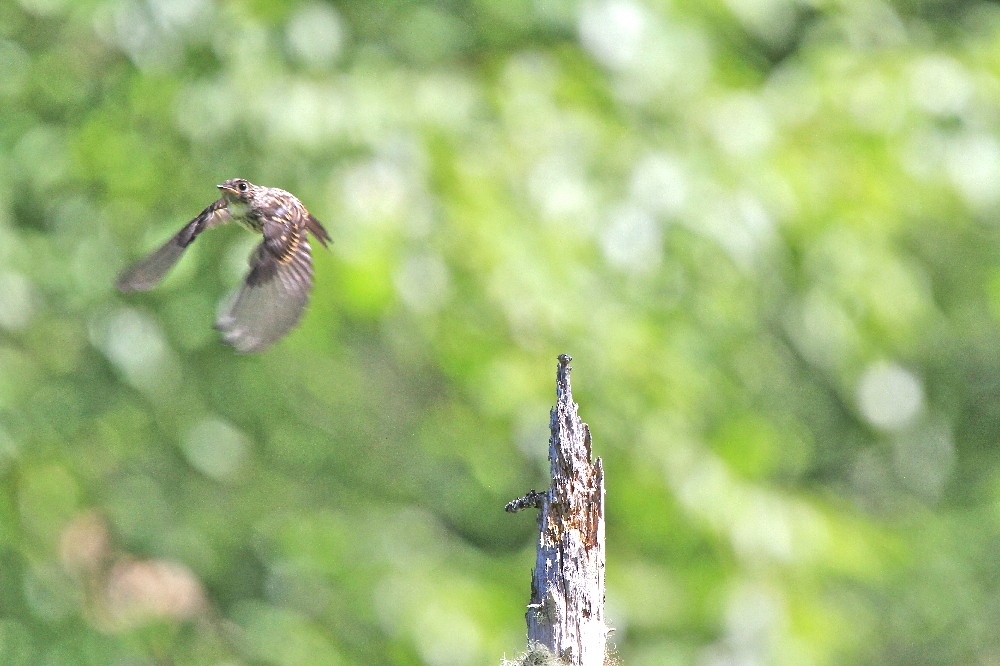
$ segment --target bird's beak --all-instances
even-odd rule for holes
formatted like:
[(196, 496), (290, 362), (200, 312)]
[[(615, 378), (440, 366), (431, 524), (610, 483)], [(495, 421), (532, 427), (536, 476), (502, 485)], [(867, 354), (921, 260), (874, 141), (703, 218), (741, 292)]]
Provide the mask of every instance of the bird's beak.
[(223, 184), (219, 184), (218, 186), (217, 184), (217, 188), (224, 191), (235, 191)]

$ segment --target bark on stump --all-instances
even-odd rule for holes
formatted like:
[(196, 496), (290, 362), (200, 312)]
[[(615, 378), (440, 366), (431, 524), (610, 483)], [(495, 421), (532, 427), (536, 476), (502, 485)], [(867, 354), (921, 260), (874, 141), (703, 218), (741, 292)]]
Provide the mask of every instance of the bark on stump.
[(573, 402), (570, 380), (570, 355), (559, 355), (557, 374), (557, 402), (551, 411), (549, 450), (551, 485), (547, 492), (531, 492), (507, 505), (507, 510), (512, 512), (531, 506), (541, 509), (538, 516), (539, 536), (535, 568), (532, 575), (531, 598), (526, 615), (529, 646), (542, 646), (571, 666), (603, 666), (606, 662), (608, 629), (604, 619), (605, 567), (604, 481), (601, 458), (591, 461), (592, 449), (589, 427), (579, 419), (577, 404)]

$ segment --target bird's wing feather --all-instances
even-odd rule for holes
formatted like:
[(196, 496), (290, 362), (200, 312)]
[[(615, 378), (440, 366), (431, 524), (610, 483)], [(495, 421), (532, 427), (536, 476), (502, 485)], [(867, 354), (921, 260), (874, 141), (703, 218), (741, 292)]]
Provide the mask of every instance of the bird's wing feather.
[(116, 287), (122, 292), (145, 291), (151, 289), (161, 282), (168, 271), (175, 265), (186, 249), (203, 230), (229, 221), (230, 217), (226, 209), (226, 200), (220, 199), (207, 207), (196, 217), (188, 223), (168, 241), (155, 251), (122, 273), (116, 282)]
[(309, 232), (326, 248), (331, 239), (326, 229), (312, 214), (307, 213), (306, 222), (306, 226)]
[(215, 326), (223, 335), (223, 340), (241, 352), (252, 352), (261, 350), (277, 341), (297, 324), (307, 304), (313, 281), (310, 248), (303, 225), (286, 224), (271, 220), (263, 224), (264, 240), (250, 257), (250, 269), (241, 288), (219, 315)]

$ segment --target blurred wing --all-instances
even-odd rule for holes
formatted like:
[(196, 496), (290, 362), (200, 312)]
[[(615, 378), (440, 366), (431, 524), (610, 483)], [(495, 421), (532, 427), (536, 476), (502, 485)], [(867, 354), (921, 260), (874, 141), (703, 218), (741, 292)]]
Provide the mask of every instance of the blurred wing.
[(321, 223), (313, 216), (307, 213), (306, 222), (306, 227), (311, 234), (326, 248), (331, 239), (327, 231)]
[(229, 221), (230, 217), (226, 209), (225, 199), (220, 199), (205, 209), (162, 246), (147, 257), (134, 265), (122, 274), (116, 282), (116, 287), (122, 292), (146, 291), (156, 286), (177, 262), (185, 250), (204, 229)]
[(242, 287), (217, 318), (216, 327), (223, 335), (223, 341), (244, 353), (262, 350), (280, 339), (298, 323), (304, 311), (312, 285), (312, 264), (309, 245), (304, 230), (292, 230), (281, 224), (269, 222), (264, 225), (264, 240), (251, 256), (250, 269)]

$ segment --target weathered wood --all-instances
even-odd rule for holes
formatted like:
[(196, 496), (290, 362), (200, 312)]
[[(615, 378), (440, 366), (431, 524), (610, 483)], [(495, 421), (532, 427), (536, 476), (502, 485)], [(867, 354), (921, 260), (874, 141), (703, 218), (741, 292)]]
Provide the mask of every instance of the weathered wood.
[(507, 511), (515, 511), (531, 506), (539, 506), (539, 537), (535, 567), (532, 577), (531, 598), (526, 615), (529, 644), (543, 646), (571, 666), (603, 666), (606, 660), (608, 628), (604, 620), (605, 566), (604, 479), (601, 458), (591, 461), (592, 445), (589, 427), (579, 419), (577, 404), (573, 402), (570, 380), (570, 355), (559, 355), (557, 374), (557, 403), (551, 411), (549, 450), (551, 484), (547, 493), (532, 493), (507, 505)]

